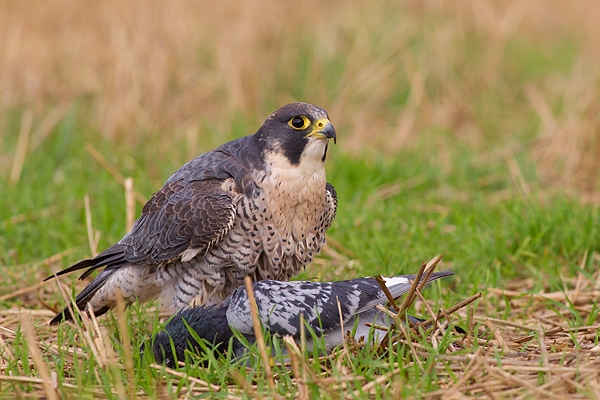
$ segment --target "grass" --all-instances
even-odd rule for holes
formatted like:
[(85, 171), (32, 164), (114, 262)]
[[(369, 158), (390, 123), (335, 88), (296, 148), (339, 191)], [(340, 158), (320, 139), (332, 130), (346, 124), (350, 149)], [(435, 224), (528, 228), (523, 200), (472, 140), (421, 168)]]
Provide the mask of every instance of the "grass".
[[(221, 397), (350, 398), (438, 398), (444, 396), (593, 398), (600, 385), (596, 357), (598, 353), (598, 291), (600, 254), (598, 102), (596, 95), (599, 81), (596, 44), (598, 6), (592, 0), (551, 8), (544, 2), (438, 2), (397, 4), (390, 1), (347, 7), (345, 3), (231, 2), (219, 7), (184, 1), (167, 6), (156, 0), (146, 7), (110, 2), (85, 7), (65, 0), (33, 8), (9, 1), (0, 5), (0, 267), (0, 397), (131, 398)], [(436, 253), (445, 254), (441, 267), (455, 270), (456, 277), (437, 282), (423, 293), (435, 312), (482, 291), (482, 299), (450, 316), (452, 321), (470, 331), (466, 339), (449, 332), (440, 337), (415, 333), (380, 357), (370, 347), (351, 342), (325, 359), (304, 355), (287, 364), (274, 363), (275, 390), (271, 390), (256, 348), (247, 365), (212, 357), (192, 358), (176, 372), (156, 366), (136, 349), (161, 327), (152, 306), (133, 306), (122, 316), (116, 312), (83, 325), (47, 326), (47, 320), (66, 303), (56, 283), (38, 285), (44, 277), (119, 240), (125, 232), (125, 192), (116, 177), (92, 155), (98, 153), (123, 176), (133, 178), (136, 190), (147, 199), (184, 161), (225, 141), (253, 132), (271, 110), (293, 99), (313, 102), (327, 108), (338, 131), (338, 146), (331, 146), (327, 165), (328, 179), (337, 189), (341, 205), (322, 255), (298, 278), (335, 280), (367, 275), (413, 273)], [(92, 235), (88, 235), (84, 197), (90, 198)], [(410, 311), (429, 318), (424, 302), (418, 300)], [(63, 280), (68, 295), (86, 283)]]

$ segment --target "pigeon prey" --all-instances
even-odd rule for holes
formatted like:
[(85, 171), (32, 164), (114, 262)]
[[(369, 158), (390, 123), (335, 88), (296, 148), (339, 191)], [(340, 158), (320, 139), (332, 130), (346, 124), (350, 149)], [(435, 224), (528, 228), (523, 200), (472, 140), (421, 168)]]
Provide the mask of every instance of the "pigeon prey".
[[(392, 322), (389, 316), (375, 307), (389, 301), (375, 278), (362, 278), (352, 280), (322, 283), (306, 281), (284, 282), (268, 280), (255, 282), (253, 288), (260, 319), (264, 328), (272, 334), (279, 336), (289, 335), (297, 339), (300, 335), (301, 315), (308, 326), (319, 336), (323, 337), (326, 350), (330, 350), (342, 343), (344, 334), (341, 325), (347, 330), (355, 330), (355, 338), (368, 338), (370, 329), (367, 322), (389, 327)], [(228, 347), (230, 338), (234, 336), (232, 328), (245, 337), (249, 343), (255, 343), (254, 332), (247, 292), (245, 287), (239, 287), (222, 304), (188, 308), (179, 312), (167, 323), (164, 330), (159, 332), (154, 339), (153, 352), (156, 361), (172, 367), (176, 365), (178, 360), (184, 361), (184, 353), (187, 348), (193, 352), (201, 352), (201, 347), (195, 339), (194, 335), (215, 345), (218, 351), (224, 352)], [(384, 279), (392, 297), (397, 298), (408, 292), (415, 275), (402, 275)], [(241, 356), (247, 349), (234, 337), (232, 347), (235, 358)], [(452, 271), (440, 271), (432, 274), (427, 282), (452, 275)], [(310, 335), (307, 334), (307, 348), (311, 349)], [(375, 336), (381, 331), (374, 330)], [(375, 341), (382, 338), (372, 337)]]
[[(105, 268), (76, 298), (74, 307), (83, 310), (90, 306), (97, 316), (113, 308), (121, 298), (128, 304), (134, 301), (146, 301), (158, 298), (161, 309), (172, 314), (189, 305), (208, 305), (220, 303), (242, 284), (245, 276), (249, 276), (255, 281), (266, 279), (287, 280), (307, 265), (325, 242), (325, 233), (335, 216), (337, 201), (335, 190), (326, 180), (324, 167), (329, 139), (336, 139), (336, 132), (326, 112), (317, 106), (293, 102), (272, 113), (256, 133), (227, 143), (190, 161), (173, 174), (143, 207), (142, 214), (123, 239), (94, 258), (83, 260), (56, 275), (88, 268), (79, 279), (84, 278), (97, 268)], [(56, 323), (73, 317), (66, 307), (50, 323)]]

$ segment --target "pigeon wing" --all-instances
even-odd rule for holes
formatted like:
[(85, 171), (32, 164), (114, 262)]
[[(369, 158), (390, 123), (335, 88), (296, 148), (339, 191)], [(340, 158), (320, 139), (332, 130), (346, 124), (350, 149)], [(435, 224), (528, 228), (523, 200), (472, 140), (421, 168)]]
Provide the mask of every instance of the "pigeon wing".
[[(356, 315), (377, 305), (387, 303), (387, 298), (375, 278), (362, 278), (346, 281), (321, 283), (306, 281), (286, 282), (265, 280), (254, 283), (253, 288), (261, 322), (266, 329), (275, 334), (298, 336), (300, 331), (300, 315), (317, 334), (340, 327), (342, 321), (346, 323)], [(231, 295), (231, 302), (227, 312), (228, 322), (233, 328), (244, 334), (253, 334), (253, 326), (247, 293), (245, 287), (240, 287)], [(386, 284), (394, 299), (404, 294), (412, 287), (410, 282), (416, 275), (404, 275), (389, 278)], [(453, 274), (450, 270), (431, 274), (428, 282)]]
[[(298, 336), (300, 331), (300, 323), (301, 315), (306, 322), (315, 332), (319, 333), (336, 328), (340, 325), (340, 313), (338, 307), (338, 299), (342, 313), (342, 318), (345, 322), (353, 316), (358, 306), (360, 293), (355, 286), (345, 286), (338, 283), (323, 283), (306, 281), (286, 282), (265, 280), (254, 283), (253, 287), (261, 322), (270, 332), (282, 335)], [(231, 326), (244, 334), (253, 334), (253, 328), (248, 299), (245, 287), (240, 287), (232, 294), (230, 306), (227, 313), (227, 317)]]

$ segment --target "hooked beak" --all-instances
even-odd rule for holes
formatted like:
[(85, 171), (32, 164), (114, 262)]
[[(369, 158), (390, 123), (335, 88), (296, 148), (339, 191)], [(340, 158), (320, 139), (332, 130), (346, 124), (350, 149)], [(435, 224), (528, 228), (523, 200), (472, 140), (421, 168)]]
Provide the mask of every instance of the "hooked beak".
[(313, 128), (311, 132), (306, 135), (306, 137), (312, 137), (326, 139), (333, 139), (335, 145), (336, 141), (336, 132), (334, 127), (332, 123), (326, 118), (321, 118), (315, 122), (312, 126)]

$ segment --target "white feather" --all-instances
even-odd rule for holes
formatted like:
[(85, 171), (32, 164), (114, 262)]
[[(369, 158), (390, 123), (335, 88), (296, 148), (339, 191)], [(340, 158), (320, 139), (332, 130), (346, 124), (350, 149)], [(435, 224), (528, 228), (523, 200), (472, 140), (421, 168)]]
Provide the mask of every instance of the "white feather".
[(387, 287), (389, 288), (396, 285), (403, 284), (408, 284), (410, 280), (404, 277), (397, 276), (399, 277), (382, 277), (385, 281)]

